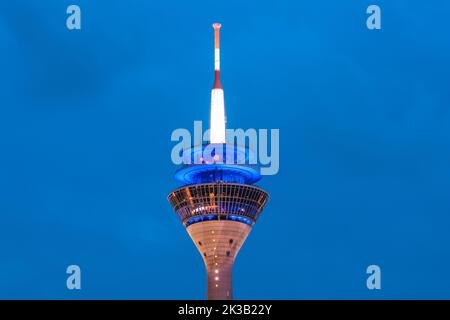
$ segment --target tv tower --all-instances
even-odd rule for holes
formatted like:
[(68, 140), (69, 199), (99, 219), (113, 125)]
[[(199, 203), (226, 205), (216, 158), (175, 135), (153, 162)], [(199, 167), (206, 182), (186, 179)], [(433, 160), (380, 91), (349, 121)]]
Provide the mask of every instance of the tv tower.
[(211, 95), (210, 143), (205, 145), (193, 146), (183, 152), (184, 166), (176, 172), (175, 178), (183, 185), (168, 195), (168, 199), (201, 255), (206, 266), (207, 280), (207, 299), (220, 300), (232, 299), (232, 271), (235, 259), (240, 249), (268, 200), (268, 194), (253, 184), (262, 178), (257, 169), (249, 165), (254, 156), (253, 152), (245, 146), (234, 145), (234, 141), (227, 143), (226, 136), (224, 97), (223, 89), (220, 80), (220, 43), (219, 39), (221, 24), (214, 22), (215, 46), (215, 79)]

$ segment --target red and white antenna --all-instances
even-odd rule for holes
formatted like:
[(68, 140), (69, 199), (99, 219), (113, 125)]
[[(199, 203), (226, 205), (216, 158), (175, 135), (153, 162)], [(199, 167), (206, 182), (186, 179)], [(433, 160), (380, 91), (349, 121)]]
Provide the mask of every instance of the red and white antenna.
[(215, 39), (215, 64), (214, 62), (215, 70), (215, 78), (213, 88), (211, 94), (211, 107), (210, 130), (210, 143), (215, 143), (220, 144), (226, 142), (225, 135), (225, 118), (224, 95), (222, 87), (220, 80), (220, 33), (221, 23), (215, 23), (213, 24)]

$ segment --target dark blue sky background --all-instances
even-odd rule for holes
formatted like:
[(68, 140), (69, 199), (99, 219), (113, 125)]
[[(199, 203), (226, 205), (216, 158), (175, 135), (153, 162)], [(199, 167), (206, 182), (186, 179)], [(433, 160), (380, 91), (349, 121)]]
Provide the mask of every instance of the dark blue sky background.
[[(238, 256), (234, 272), (234, 294), (237, 299), (368, 298), (450, 298), (450, 89), (450, 38), (448, 21), (449, 1), (320, 1), (80, 1), (0, 1), (0, 298), (116, 298), (203, 299), (205, 295), (205, 272), (202, 259), (165, 198), (177, 185), (172, 176), (177, 167), (170, 162), (171, 132), (178, 127), (192, 129), (194, 120), (208, 121), (210, 92), (213, 80), (213, 37), (211, 22), (222, 21), (222, 82), (224, 86), (229, 128), (280, 128), (280, 174), (263, 178), (260, 184), (272, 197)], [(382, 7), (382, 31), (369, 31), (365, 25), (367, 5), (375, 3)], [(82, 268), (82, 291), (67, 291), (65, 267), (76, 263)], [(377, 263), (382, 269), (382, 290), (377, 292), (366, 289), (366, 266)], [(78, 4), (82, 11), (82, 31), (69, 31), (65, 25), (67, 5)]]

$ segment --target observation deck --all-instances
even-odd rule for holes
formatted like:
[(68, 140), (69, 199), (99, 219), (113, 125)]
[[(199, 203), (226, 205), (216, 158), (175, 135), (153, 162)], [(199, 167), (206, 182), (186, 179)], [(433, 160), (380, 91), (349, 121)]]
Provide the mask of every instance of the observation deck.
[(232, 183), (215, 182), (185, 186), (174, 191), (168, 197), (169, 201), (176, 212), (181, 222), (187, 227), (192, 224), (204, 221), (223, 220), (235, 221), (245, 223), (251, 226), (255, 223), (258, 218), (268, 199), (268, 194), (264, 191), (254, 186), (242, 184)]

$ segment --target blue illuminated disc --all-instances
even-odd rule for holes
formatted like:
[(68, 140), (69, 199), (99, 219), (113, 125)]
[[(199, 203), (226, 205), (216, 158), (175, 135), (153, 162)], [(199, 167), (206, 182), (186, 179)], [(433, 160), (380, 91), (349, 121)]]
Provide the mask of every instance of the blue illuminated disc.
[(225, 164), (204, 164), (202, 165), (189, 165), (182, 168), (175, 173), (175, 179), (184, 184), (206, 183), (213, 182), (220, 182), (218, 181), (233, 183), (238, 183), (251, 184), (256, 182), (261, 179), (260, 173), (253, 167), (243, 165)]

